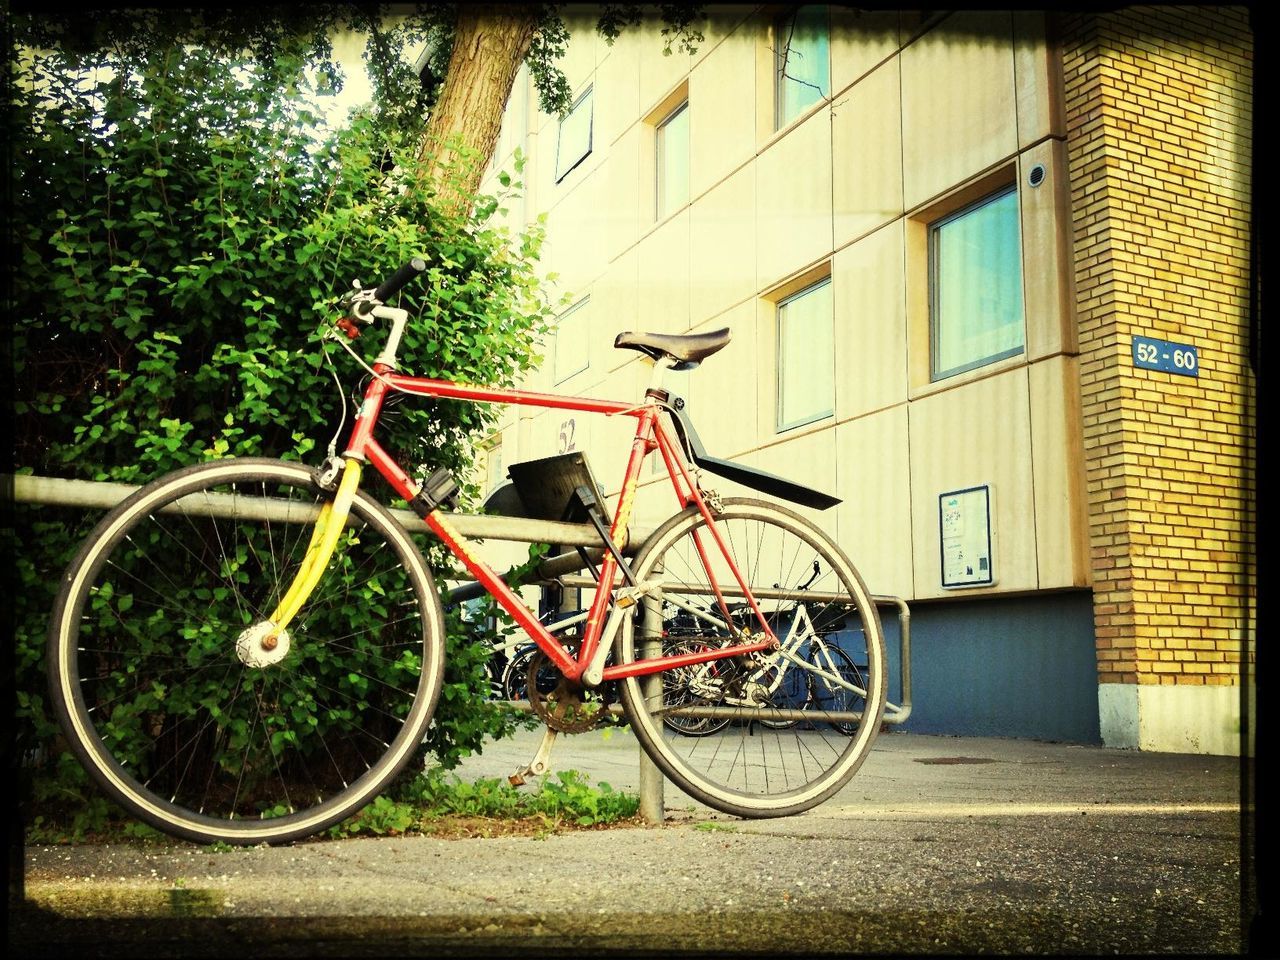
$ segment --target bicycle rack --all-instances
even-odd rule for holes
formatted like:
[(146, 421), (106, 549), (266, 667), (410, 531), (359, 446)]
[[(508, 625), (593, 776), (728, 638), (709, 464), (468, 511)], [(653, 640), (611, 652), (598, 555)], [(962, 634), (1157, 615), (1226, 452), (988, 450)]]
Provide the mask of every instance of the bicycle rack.
[[(526, 518), (517, 516), (450, 514), (450, 521), (462, 536), (526, 542), (550, 542), (566, 547), (583, 547), (594, 563), (604, 556), (598, 533), (591, 524)], [(139, 488), (135, 485), (96, 481), (83, 481), (21, 475), (2, 475), (0, 483), (15, 501), (86, 508), (110, 508)], [(902, 701), (887, 704), (883, 722), (890, 724), (903, 723), (911, 713), (910, 636), (910, 613), (906, 601), (896, 596), (872, 596), (876, 605), (896, 607), (898, 618)], [(544, 560), (536, 573), (537, 580), (547, 582), (559, 580), (586, 567), (577, 549)], [(259, 509), (268, 516), (277, 505), (261, 498), (239, 497), (225, 508), (244, 516), (256, 515)], [(396, 519), (411, 533), (427, 533), (418, 517), (409, 510), (392, 510)], [(450, 601), (459, 602), (484, 594), (480, 584), (468, 583), (449, 591)], [(624, 553), (633, 555), (653, 531), (634, 527)], [(595, 586), (583, 578), (580, 585)]]
[(898, 724), (903, 723), (909, 718), (912, 708), (910, 658), (910, 611), (907, 603), (902, 597), (882, 595), (876, 595), (871, 598), (879, 606), (893, 606), (897, 611), (899, 631), (899, 657), (901, 684), (901, 702), (896, 704), (891, 701), (887, 702), (883, 719), (883, 723)]
[[(606, 553), (598, 531), (593, 524), (507, 515), (448, 514), (451, 523), (464, 537), (519, 542), (552, 543), (571, 550), (543, 560), (530, 582), (557, 582), (565, 586), (594, 586), (596, 581), (574, 576)], [(0, 476), (0, 491), (17, 501), (89, 509), (109, 509), (140, 487), (127, 484), (5, 474)], [(883, 724), (900, 724), (911, 714), (910, 637), (910, 610), (901, 597), (879, 595), (871, 597), (878, 607), (893, 606), (898, 614), (902, 702), (886, 704)], [(659, 823), (663, 816), (663, 777), (642, 750), (640, 760), (641, 813), (648, 819)], [(269, 499), (238, 496), (204, 506), (213, 514), (276, 517), (282, 505)], [(411, 510), (391, 510), (397, 522), (413, 535), (430, 533)], [(450, 602), (460, 602), (484, 594), (482, 585), (466, 582), (448, 591)], [(632, 527), (623, 554), (634, 555), (653, 531)], [(692, 707), (692, 712), (732, 710), (736, 708)], [(505, 701), (518, 710), (531, 710), (529, 703)], [(287, 519), (296, 522), (307, 519), (291, 509)], [(610, 713), (620, 712), (619, 704), (610, 705)], [(848, 719), (860, 719), (860, 715), (849, 714)], [(804, 719), (801, 710), (795, 719)]]

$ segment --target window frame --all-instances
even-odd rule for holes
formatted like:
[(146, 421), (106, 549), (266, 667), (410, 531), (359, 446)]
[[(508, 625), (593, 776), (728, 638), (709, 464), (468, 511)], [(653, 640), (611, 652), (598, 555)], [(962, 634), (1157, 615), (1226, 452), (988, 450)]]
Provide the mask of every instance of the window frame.
[[(593, 150), (594, 124), (594, 106), (593, 85), (589, 85), (573, 103), (559, 124), (557, 134), (555, 173), (555, 183), (559, 184), (575, 169), (583, 163)], [(579, 109), (589, 100), (589, 112), (585, 121), (586, 127), (586, 136), (582, 151), (564, 168), (565, 131)]]
[[(836, 404), (835, 389), (835, 336), (834, 291), (832, 276), (828, 273), (781, 297), (774, 303), (776, 360), (775, 365), (775, 432), (781, 433), (816, 423), (834, 416)], [(784, 365), (784, 311), (787, 306), (815, 292), (825, 286), (831, 291), (829, 301), (831, 308), (827, 321), (830, 325), (830, 349), (828, 353), (830, 394), (828, 407), (789, 421), (784, 420), (784, 386), (786, 369)]]
[(955, 366), (940, 369), (939, 351), (941, 340), (939, 333), (942, 320), (939, 300), (940, 290), (938, 236), (943, 228), (1011, 195), (1018, 199), (1018, 184), (1014, 182), (990, 191), (954, 210), (929, 222), (926, 227), (926, 246), (928, 318), (929, 383), (938, 383), (982, 367), (1024, 354), (1027, 348), (1026, 309), (1023, 287), (1023, 264), (1022, 231), (1019, 204), (1015, 203), (1013, 225), (1017, 232), (1017, 277), (1018, 311), (1020, 339), (1017, 346), (963, 362)]
[[(655, 156), (655, 221), (661, 221), (679, 209), (687, 205), (690, 198), (690, 177), (689, 134), (691, 113), (689, 101), (687, 96), (671, 109), (654, 126)], [(686, 128), (684, 158), (684, 194), (678, 205), (669, 205), (665, 202), (667, 191), (667, 178), (663, 175), (667, 172), (664, 130), (682, 114), (685, 119)]]
[(503, 438), (500, 430), (480, 445), (484, 452), (484, 496), (488, 497), (506, 481), (505, 473), (500, 475), (497, 471), (503, 469), (505, 465), (502, 460), (503, 448)]
[[(558, 386), (590, 368), (590, 350), (587, 338), (588, 332), (584, 325), (582, 333), (583, 346), (581, 365), (567, 372), (561, 370), (561, 335), (564, 322), (576, 314), (590, 302), (590, 295), (580, 299), (559, 315), (556, 321), (555, 336), (552, 361), (552, 375), (553, 383)], [(580, 318), (585, 321), (586, 317)]]
[[(831, 93), (830, 18), (829, 6), (808, 4), (795, 7), (775, 18), (772, 25), (775, 41), (773, 72), (773, 128), (775, 132), (783, 129), (815, 107), (819, 103), (829, 99)], [(824, 43), (826, 56), (824, 85), (818, 87), (818, 96), (788, 116), (785, 107), (785, 96), (787, 89), (787, 67), (792, 50), (790, 42), (784, 43), (784, 35), (789, 36), (800, 13), (809, 8), (822, 9), (824, 22)]]

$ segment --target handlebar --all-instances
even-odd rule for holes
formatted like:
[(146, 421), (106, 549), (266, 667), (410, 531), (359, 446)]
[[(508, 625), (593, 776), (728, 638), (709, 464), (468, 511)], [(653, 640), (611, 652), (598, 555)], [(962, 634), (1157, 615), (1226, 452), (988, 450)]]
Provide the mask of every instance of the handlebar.
[(383, 304), (427, 268), (424, 258), (416, 257), (403, 265), (390, 277), (375, 288), (369, 289), (362, 288), (358, 280), (354, 285), (355, 289), (347, 294), (343, 300), (351, 306), (350, 317), (370, 323), (369, 315), (376, 306)]
[(410, 281), (426, 270), (426, 263), (424, 259), (415, 257), (398, 269), (395, 273), (376, 288), (373, 295), (374, 299), (384, 303), (398, 292)]
[(349, 308), (347, 315), (336, 321), (336, 326), (351, 339), (358, 337), (360, 332), (356, 321), (367, 324), (372, 322), (374, 309), (383, 304), (424, 271), (427, 266), (425, 259), (417, 256), (403, 265), (391, 276), (375, 288), (365, 290), (357, 280), (353, 288), (341, 301)]

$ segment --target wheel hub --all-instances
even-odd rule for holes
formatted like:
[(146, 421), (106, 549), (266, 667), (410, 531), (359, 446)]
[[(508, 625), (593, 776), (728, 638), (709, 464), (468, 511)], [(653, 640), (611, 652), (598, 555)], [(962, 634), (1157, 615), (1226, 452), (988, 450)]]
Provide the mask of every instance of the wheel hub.
[(249, 667), (261, 669), (279, 662), (287, 655), (290, 648), (290, 634), (286, 631), (277, 629), (272, 621), (263, 621), (249, 627), (240, 634), (236, 644), (236, 652), (242, 663)]

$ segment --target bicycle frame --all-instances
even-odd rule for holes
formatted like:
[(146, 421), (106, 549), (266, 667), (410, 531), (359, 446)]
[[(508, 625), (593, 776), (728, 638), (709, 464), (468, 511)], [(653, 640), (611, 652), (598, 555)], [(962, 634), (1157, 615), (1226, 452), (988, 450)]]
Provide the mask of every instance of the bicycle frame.
[[(809, 674), (818, 676), (829, 682), (865, 698), (866, 690), (839, 676), (828, 649), (828, 641), (816, 631), (806, 605), (802, 602), (797, 602), (797, 611), (793, 617), (785, 638), (746, 676), (748, 680), (759, 684), (780, 661), (786, 660), (789, 665), (802, 665)], [(812, 662), (807, 662), (796, 653), (807, 640), (816, 652)], [(771, 682), (763, 686), (769, 694), (774, 693), (782, 683), (783, 673), (778, 671)], [(707, 619), (702, 612), (683, 604), (676, 604), (696, 617)], [(751, 705), (749, 699), (729, 697), (726, 702), (743, 706)], [(825, 667), (818, 660), (819, 654), (825, 662)], [(705, 677), (705, 672), (700, 672), (699, 681)], [(805, 599), (802, 594), (797, 601)]]
[[(647, 591), (646, 584), (615, 590), (619, 566), (610, 551), (603, 558), (581, 645), (575, 657), (540, 621), (509, 586), (473, 552), (437, 506), (418, 511), (423, 520), (569, 680), (593, 686), (599, 682), (653, 674), (674, 668), (774, 649), (779, 643), (723, 541), (675, 438), (662, 421), (660, 407), (662, 363), (656, 363), (653, 381), (642, 404), (458, 384), (448, 381), (400, 374), (380, 358), (365, 392), (344, 457), (350, 466), (368, 462), (411, 506), (419, 502), (420, 486), (373, 437), (385, 397), (390, 390), (426, 397), (560, 409), (607, 416), (632, 416), (638, 421), (609, 535), (621, 549), (625, 542), (635, 494), (644, 460), (655, 451), (661, 455), (681, 510), (694, 503), (706, 521), (712, 545), (697, 537), (697, 547), (712, 583), (717, 604), (731, 624), (725, 592), (733, 587), (719, 584), (711, 572), (710, 549), (719, 550), (760, 627), (759, 639), (695, 653), (647, 658), (641, 662), (591, 669), (603, 656), (625, 614)], [(614, 610), (606, 622), (606, 613), (616, 595)]]
[[(810, 676), (815, 675), (827, 681), (861, 696), (866, 697), (866, 690), (841, 677), (829, 651), (829, 641), (816, 631), (806, 606), (801, 604), (787, 638), (776, 651), (765, 660), (769, 667), (784, 659), (790, 664), (802, 664)], [(814, 651), (812, 663), (806, 663), (795, 653), (806, 639)], [(780, 673), (768, 687), (771, 693), (780, 685), (782, 678)], [(806, 625), (804, 631), (800, 629), (801, 622)], [(819, 662), (819, 655), (825, 663)]]

